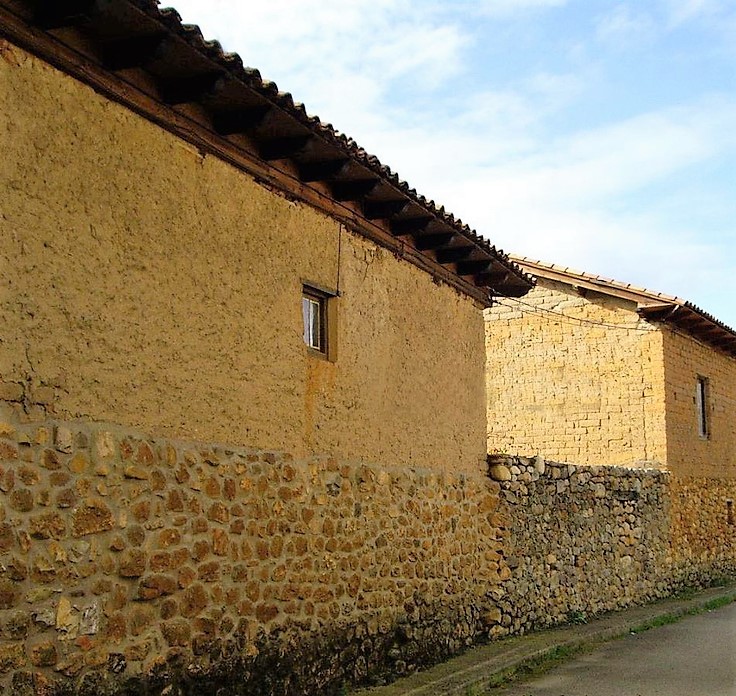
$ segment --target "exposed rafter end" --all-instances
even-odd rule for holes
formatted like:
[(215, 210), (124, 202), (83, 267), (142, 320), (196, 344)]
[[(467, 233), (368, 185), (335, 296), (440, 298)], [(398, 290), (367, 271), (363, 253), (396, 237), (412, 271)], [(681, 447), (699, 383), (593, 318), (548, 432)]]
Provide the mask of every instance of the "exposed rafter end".
[(44, 2), (40, 0), (36, 4), (35, 21), (42, 28), (48, 30), (73, 26), (89, 19), (94, 10), (95, 0), (56, 0), (56, 2)]
[(345, 169), (350, 160), (346, 158), (318, 161), (303, 163), (298, 166), (299, 178), (304, 182), (324, 181), (337, 176)]
[(289, 158), (302, 151), (313, 136), (310, 134), (306, 135), (276, 138), (265, 140), (258, 143), (259, 154), (266, 161)]
[(337, 181), (331, 183), (330, 187), (334, 198), (338, 201), (353, 201), (358, 200), (373, 191), (380, 181), (377, 177), (369, 179), (361, 179)]
[(159, 81), (159, 90), (164, 101), (170, 105), (180, 104), (199, 101), (207, 95), (214, 94), (224, 81), (220, 72), (212, 72), (194, 76), (178, 78)]
[(432, 222), (433, 218), (428, 216), (422, 216), (409, 218), (394, 219), (389, 222), (389, 228), (392, 235), (397, 236), (403, 236), (416, 234), (421, 232), (426, 229), (428, 225)]
[(213, 115), (213, 125), (216, 131), (220, 135), (225, 136), (249, 132), (261, 124), (272, 107), (268, 104), (264, 104), (246, 109), (241, 109), (230, 111), (222, 111)]

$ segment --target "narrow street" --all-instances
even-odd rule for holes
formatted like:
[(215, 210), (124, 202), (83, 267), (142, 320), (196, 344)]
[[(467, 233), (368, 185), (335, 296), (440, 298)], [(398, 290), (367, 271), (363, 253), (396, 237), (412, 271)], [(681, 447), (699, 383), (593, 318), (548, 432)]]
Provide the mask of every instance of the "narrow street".
[(501, 696), (733, 696), (736, 692), (736, 602), (722, 608), (687, 618), (677, 623), (663, 626), (610, 642), (590, 653), (569, 661), (538, 678), (490, 692)]

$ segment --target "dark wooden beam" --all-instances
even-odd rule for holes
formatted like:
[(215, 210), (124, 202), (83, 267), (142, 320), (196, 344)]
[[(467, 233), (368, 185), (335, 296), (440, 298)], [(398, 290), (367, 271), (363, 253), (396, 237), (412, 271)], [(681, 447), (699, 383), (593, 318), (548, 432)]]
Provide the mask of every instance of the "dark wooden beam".
[(498, 294), (502, 296), (514, 298), (522, 297), (529, 292), (529, 287), (525, 285), (506, 284), (505, 282), (497, 285), (490, 285), (491, 290), (496, 292), (493, 294)]
[(291, 157), (302, 150), (313, 136), (311, 133), (305, 135), (275, 138), (264, 140), (258, 143), (259, 154), (266, 161), (285, 159)]
[(702, 326), (706, 326), (708, 324), (707, 320), (697, 316), (687, 316), (682, 318), (674, 318), (673, 321), (674, 324), (683, 328), (691, 329)]
[(414, 244), (416, 248), (422, 251), (438, 249), (438, 247), (448, 244), (456, 234), (453, 232), (437, 232), (439, 233), (434, 233), (415, 236)]
[(158, 56), (167, 39), (166, 33), (161, 32), (156, 33), (129, 37), (105, 41), (101, 46), (102, 60), (106, 68), (113, 71), (117, 71), (144, 66)]
[(248, 132), (252, 130), (261, 124), (270, 110), (273, 108), (270, 104), (263, 104), (261, 105), (234, 110), (215, 112), (212, 117), (215, 130), (220, 135), (225, 136)]
[(485, 260), (475, 260), (461, 261), (457, 263), (457, 274), (463, 276), (475, 276), (484, 273), (492, 268), (493, 262), (490, 258)]
[(508, 270), (493, 270), (480, 273), (475, 276), (474, 281), (477, 286), (496, 288), (504, 285), (511, 275)]
[(666, 318), (672, 311), (672, 307), (651, 309), (646, 307), (644, 307), (639, 310), (639, 314), (649, 320), (654, 321), (660, 321)]
[(58, 0), (54, 1), (44, 0), (37, 0), (34, 15), (34, 21), (42, 28), (47, 30), (67, 27), (75, 25), (90, 18), (97, 4), (95, 0)]
[(341, 173), (346, 167), (350, 160), (346, 158), (338, 159), (316, 161), (303, 163), (298, 166), (300, 180), (305, 182), (322, 181), (333, 178)]
[(158, 81), (159, 89), (164, 102), (171, 105), (200, 101), (205, 95), (213, 94), (217, 86), (222, 84), (222, 72), (211, 72), (193, 76), (170, 79), (162, 79)]
[(437, 250), (436, 255), (438, 262), (442, 264), (453, 263), (466, 259), (474, 250), (475, 246), (457, 246), (449, 248)]
[(337, 201), (354, 201), (363, 197), (372, 191), (379, 183), (381, 179), (376, 178), (374, 179), (364, 179), (337, 181), (330, 184), (333, 196)]
[(379, 201), (367, 200), (363, 202), (363, 212), (365, 217), (370, 220), (377, 219), (386, 219), (398, 214), (404, 210), (410, 202), (406, 199), (398, 200), (377, 200)]
[(390, 232), (395, 236), (401, 236), (412, 235), (421, 232), (426, 229), (429, 224), (434, 218), (427, 216), (416, 217), (391, 220), (389, 224)]

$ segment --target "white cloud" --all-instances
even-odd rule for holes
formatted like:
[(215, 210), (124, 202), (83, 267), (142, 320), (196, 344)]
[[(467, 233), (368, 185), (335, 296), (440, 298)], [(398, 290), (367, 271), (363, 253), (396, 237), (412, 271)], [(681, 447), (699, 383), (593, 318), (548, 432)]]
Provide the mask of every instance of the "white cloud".
[(618, 4), (598, 19), (596, 30), (598, 39), (609, 45), (619, 48), (624, 49), (631, 44), (650, 40), (660, 30), (653, 17), (639, 6), (635, 9), (626, 4)]
[(700, 17), (711, 16), (721, 11), (724, 7), (722, 0), (664, 0), (664, 7), (667, 14), (668, 24), (673, 27)]
[(474, 2), (467, 3), (476, 13), (492, 17), (506, 17), (533, 10), (541, 10), (551, 8), (563, 7), (568, 4), (569, 0), (477, 0)]

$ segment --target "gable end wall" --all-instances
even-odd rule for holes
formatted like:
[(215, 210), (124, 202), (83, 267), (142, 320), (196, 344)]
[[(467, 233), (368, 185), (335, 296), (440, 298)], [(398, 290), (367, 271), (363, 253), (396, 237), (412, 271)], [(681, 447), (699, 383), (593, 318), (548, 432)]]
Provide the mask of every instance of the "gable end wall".
[(665, 462), (664, 384), (661, 333), (639, 318), (631, 302), (593, 293), (583, 296), (569, 286), (541, 279), (536, 288), (519, 303), (507, 298), (486, 312), (488, 451), (519, 455), (541, 454), (545, 458), (581, 464), (641, 465), (660, 466)]

